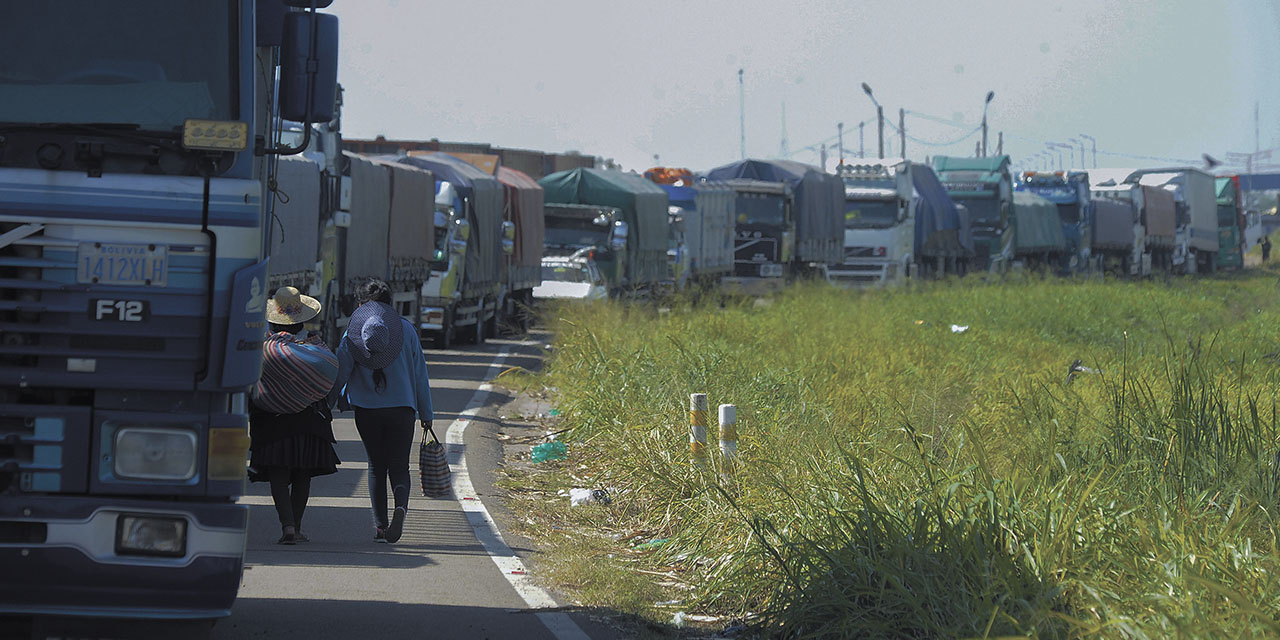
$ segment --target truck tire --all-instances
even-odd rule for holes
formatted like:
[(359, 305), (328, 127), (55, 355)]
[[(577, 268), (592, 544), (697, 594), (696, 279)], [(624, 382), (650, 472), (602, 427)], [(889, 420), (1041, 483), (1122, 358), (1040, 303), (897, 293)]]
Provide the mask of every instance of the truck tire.
[(456, 325), (455, 325), (452, 310), (446, 312), (442, 324), (442, 329), (436, 336), (434, 340), (434, 344), (437, 349), (444, 350), (452, 349), (456, 341)]

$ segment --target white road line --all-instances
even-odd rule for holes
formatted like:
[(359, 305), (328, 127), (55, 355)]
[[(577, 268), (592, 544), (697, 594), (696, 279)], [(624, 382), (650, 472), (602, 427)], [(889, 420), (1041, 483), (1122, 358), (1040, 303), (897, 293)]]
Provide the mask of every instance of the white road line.
[[(464, 434), (471, 420), (485, 405), (487, 397), (494, 387), (487, 382), (499, 374), (503, 361), (509, 356), (509, 349), (504, 348), (486, 371), (484, 380), (465, 408), (451, 424), (446, 433), (447, 453), (450, 460), (454, 493), (478, 539), (488, 554), (509, 582), (531, 609), (550, 608), (558, 606), (550, 594), (534, 582), (520, 559), (505, 542), (492, 517), (474, 490), (469, 474), (464, 453)], [(535, 614), (558, 640), (591, 640), (565, 612), (546, 612)]]

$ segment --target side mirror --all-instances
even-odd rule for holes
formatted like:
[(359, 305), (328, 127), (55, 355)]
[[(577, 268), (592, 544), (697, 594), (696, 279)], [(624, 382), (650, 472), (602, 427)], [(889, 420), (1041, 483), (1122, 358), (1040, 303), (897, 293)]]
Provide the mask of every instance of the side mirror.
[(307, 123), (328, 122), (334, 118), (337, 92), (338, 20), (335, 15), (307, 12), (290, 12), (284, 16), (284, 28), (281, 49), (280, 84), (280, 101), (281, 115), (284, 119)]
[(505, 254), (510, 255), (514, 255), (515, 237), (515, 224), (509, 221), (502, 222), (502, 247)]
[(627, 245), (628, 229), (627, 223), (622, 221), (616, 221), (614, 224), (614, 232), (611, 237), (610, 242), (610, 250), (618, 252), (625, 250)]

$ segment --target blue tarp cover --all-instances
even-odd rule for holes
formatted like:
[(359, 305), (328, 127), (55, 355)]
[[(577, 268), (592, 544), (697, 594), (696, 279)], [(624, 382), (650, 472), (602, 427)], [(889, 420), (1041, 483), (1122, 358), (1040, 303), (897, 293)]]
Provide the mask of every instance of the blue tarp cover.
[(845, 192), (843, 180), (816, 167), (792, 161), (748, 159), (718, 167), (707, 172), (706, 179), (713, 180), (750, 179), (788, 184), (795, 194), (793, 216), (796, 222), (796, 259), (834, 265), (843, 257), (844, 209)]

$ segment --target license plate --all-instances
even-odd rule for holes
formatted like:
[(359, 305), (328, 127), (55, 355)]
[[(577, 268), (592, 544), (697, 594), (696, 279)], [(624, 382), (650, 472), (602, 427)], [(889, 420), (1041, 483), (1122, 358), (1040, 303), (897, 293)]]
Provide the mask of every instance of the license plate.
[(131, 285), (165, 287), (167, 278), (167, 245), (98, 243), (81, 243), (78, 248), (78, 265), (77, 282), (82, 283), (117, 285)]

